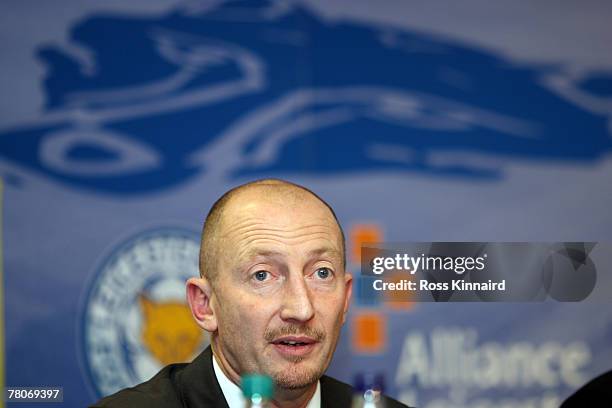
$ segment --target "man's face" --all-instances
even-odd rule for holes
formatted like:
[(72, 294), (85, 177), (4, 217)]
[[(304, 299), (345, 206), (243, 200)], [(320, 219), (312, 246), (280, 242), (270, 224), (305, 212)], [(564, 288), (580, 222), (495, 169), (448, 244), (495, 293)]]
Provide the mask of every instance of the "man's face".
[(271, 376), (279, 387), (290, 389), (305, 387), (317, 381), (330, 363), (346, 313), (351, 292), (351, 277), (344, 272), (340, 233), (330, 212), (325, 206), (310, 196), (297, 200), (264, 199), (255, 191), (237, 199), (224, 214), (221, 252), (211, 302), (219, 326), (214, 348), (237, 374), (262, 373)]

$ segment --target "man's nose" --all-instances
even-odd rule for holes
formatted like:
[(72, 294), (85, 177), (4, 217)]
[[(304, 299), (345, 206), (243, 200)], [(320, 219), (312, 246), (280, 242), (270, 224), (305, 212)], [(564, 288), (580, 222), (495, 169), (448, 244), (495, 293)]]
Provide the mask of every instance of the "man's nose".
[(306, 280), (302, 274), (296, 274), (288, 279), (283, 296), (283, 302), (280, 314), (281, 319), (286, 321), (305, 322), (309, 321), (314, 315), (314, 309), (311, 297), (312, 295), (308, 287)]

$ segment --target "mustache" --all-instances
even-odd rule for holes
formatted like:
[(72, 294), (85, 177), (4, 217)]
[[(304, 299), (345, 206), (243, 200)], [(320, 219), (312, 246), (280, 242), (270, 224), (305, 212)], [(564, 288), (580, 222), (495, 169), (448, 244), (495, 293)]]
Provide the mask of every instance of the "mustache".
[(310, 338), (318, 342), (322, 341), (327, 337), (324, 331), (319, 329), (313, 328), (307, 326), (295, 325), (287, 325), (279, 328), (266, 330), (264, 334), (264, 339), (269, 342), (271, 342), (280, 337), (292, 335), (295, 336), (305, 336)]

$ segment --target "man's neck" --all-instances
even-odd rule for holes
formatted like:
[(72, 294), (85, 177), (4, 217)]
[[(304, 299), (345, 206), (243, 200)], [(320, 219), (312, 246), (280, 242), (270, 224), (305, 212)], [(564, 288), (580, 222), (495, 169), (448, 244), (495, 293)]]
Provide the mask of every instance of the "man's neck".
[[(303, 388), (293, 389), (275, 388), (275, 397), (271, 402), (273, 407), (278, 408), (305, 408), (315, 393), (319, 382), (316, 382)], [(212, 342), (213, 357), (226, 378), (235, 384), (240, 388), (240, 377), (237, 373), (231, 366), (228, 361), (224, 358), (223, 353), (219, 353), (217, 347), (214, 346), (214, 342)]]
[(277, 387), (275, 397), (272, 403), (275, 408), (286, 408), (290, 407), (301, 408), (305, 408), (312, 398), (317, 388), (317, 382), (307, 387), (293, 390), (279, 389)]

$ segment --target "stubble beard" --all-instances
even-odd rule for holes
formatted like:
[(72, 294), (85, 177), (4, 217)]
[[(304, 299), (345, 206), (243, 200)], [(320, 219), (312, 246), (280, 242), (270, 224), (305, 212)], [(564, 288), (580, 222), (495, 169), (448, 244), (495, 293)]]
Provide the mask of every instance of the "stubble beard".
[[(285, 357), (285, 364), (290, 364), (290, 366), (273, 372), (271, 376), (278, 387), (289, 390), (303, 389), (317, 382), (327, 368), (326, 360), (329, 360), (328, 352), (322, 350), (319, 355), (313, 356), (301, 356)], [(304, 335), (314, 339), (321, 346), (325, 345), (326, 335), (322, 330), (314, 329), (297, 325), (289, 325), (278, 329), (270, 330), (265, 333), (265, 338), (269, 343), (280, 336), (291, 335)], [(312, 360), (309, 365), (309, 359)]]
[(324, 372), (324, 368), (305, 368), (296, 364), (286, 369), (274, 373), (272, 377), (276, 385), (280, 388), (291, 390), (303, 389), (317, 382)]

